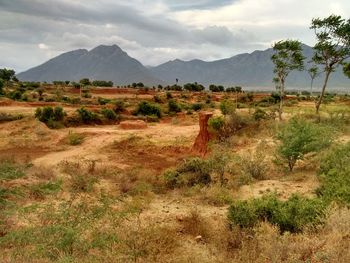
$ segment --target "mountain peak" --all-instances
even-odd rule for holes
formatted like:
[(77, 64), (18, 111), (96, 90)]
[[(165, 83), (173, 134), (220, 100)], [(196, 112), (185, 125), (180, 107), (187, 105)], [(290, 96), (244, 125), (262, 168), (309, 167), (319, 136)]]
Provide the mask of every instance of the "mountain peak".
[(118, 45), (114, 44), (115, 45), (100, 45), (96, 47), (89, 51), (89, 53), (96, 54), (103, 57), (109, 56), (116, 53), (125, 53)]

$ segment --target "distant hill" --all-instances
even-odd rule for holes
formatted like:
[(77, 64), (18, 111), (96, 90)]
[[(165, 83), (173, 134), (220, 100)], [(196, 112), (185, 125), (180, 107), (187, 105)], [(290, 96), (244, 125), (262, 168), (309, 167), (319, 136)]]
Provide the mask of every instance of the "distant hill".
[[(246, 53), (237, 55), (230, 58), (215, 61), (207, 62), (200, 60), (183, 61), (178, 59), (164, 63), (156, 67), (151, 68), (152, 74), (168, 83), (173, 83), (177, 77), (180, 83), (184, 83), (197, 81), (205, 85), (215, 84), (230, 85), (240, 85), (246, 87), (273, 87), (272, 81), (273, 77), (273, 64), (270, 59), (273, 53), (273, 48), (262, 51), (255, 51), (251, 53)], [(307, 72), (292, 72), (288, 77), (286, 85), (294, 88), (302, 87), (306, 88), (310, 86), (310, 78)], [(329, 86), (342, 88), (350, 86), (350, 80), (344, 76), (340, 69), (331, 76)], [(303, 45), (303, 51), (306, 61), (310, 61), (313, 54), (313, 49), (307, 45)], [(321, 86), (323, 79), (322, 75), (315, 80), (314, 86)]]
[[(257, 51), (237, 55), (230, 58), (208, 62), (200, 60), (183, 61), (178, 59), (170, 61), (155, 67), (145, 67), (138, 61), (130, 56), (116, 45), (109, 46), (101, 45), (89, 51), (84, 49), (72, 51), (62, 54), (40, 65), (17, 75), (20, 80), (35, 81), (42, 81), (65, 80), (77, 81), (82, 78), (87, 77), (91, 79), (106, 80), (111, 80), (117, 85), (122, 85), (129, 84), (133, 82), (142, 82), (148, 85), (165, 84), (175, 84), (175, 80), (179, 78), (179, 83), (182, 84), (189, 82), (198, 82), (207, 86), (211, 84), (221, 84), (226, 86), (239, 85), (246, 87), (257, 88), (268, 87), (273, 88), (272, 80), (273, 78), (273, 65), (270, 58), (273, 53), (272, 48), (261, 51)], [(287, 81), (288, 88), (308, 88), (310, 84), (310, 78), (306, 71), (291, 73)], [(350, 80), (344, 76), (339, 68), (331, 77), (329, 84), (331, 88), (345, 88), (350, 86)], [(313, 53), (313, 49), (307, 45), (303, 45), (303, 54), (307, 57), (306, 61), (310, 61)], [(315, 80), (314, 85), (320, 87), (324, 78), (321, 76)]]
[(96, 80), (105, 80), (112, 81), (117, 85), (122, 85), (129, 84), (133, 82), (141, 82), (149, 84), (158, 84), (163, 82), (152, 75), (152, 73), (138, 61), (130, 56), (116, 45), (109, 46), (101, 45), (89, 51), (81, 49), (62, 54), (38, 66), (21, 73), (17, 76), (20, 80), (33, 81), (45, 81), (64, 80), (77, 81), (86, 77)]

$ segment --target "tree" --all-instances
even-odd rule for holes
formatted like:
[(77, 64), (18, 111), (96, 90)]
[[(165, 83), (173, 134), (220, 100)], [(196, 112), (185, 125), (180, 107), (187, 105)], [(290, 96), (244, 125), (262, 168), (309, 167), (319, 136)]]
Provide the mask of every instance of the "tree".
[(91, 85), (91, 83), (89, 79), (88, 78), (84, 78), (79, 81), (79, 82), (82, 86), (86, 86)]
[(3, 88), (4, 84), (2, 79), (0, 79), (0, 95), (4, 94), (3, 93)]
[(310, 29), (314, 29), (317, 41), (314, 47), (314, 52), (313, 61), (322, 67), (325, 74), (324, 81), (320, 97), (316, 104), (316, 112), (318, 115), (321, 104), (323, 100), (329, 79), (331, 74), (339, 65), (343, 64), (346, 59), (350, 57), (350, 20), (345, 20), (340, 16), (332, 15), (324, 19), (316, 18), (312, 19), (312, 21)]
[(272, 56), (271, 59), (275, 66), (274, 69), (275, 76), (274, 81), (278, 90), (280, 95), (279, 114), (279, 119), (282, 120), (283, 100), (285, 93), (285, 82), (287, 77), (291, 71), (295, 70), (299, 70), (299, 71), (303, 70), (304, 66), (304, 57), (302, 54), (302, 50), (301, 43), (296, 40), (283, 40), (285, 41), (280, 41), (274, 44), (273, 48), (275, 52)]
[(280, 143), (277, 148), (277, 153), (280, 159), (287, 162), (290, 171), (292, 171), (294, 166), (298, 160), (302, 160), (306, 154), (319, 151), (331, 145), (332, 141), (332, 135), (330, 130), (326, 128), (311, 122), (306, 121), (302, 119), (293, 118), (281, 129), (277, 135), (277, 139), (279, 139)]
[(80, 85), (80, 98), (82, 98), (82, 94), (83, 90), (82, 89), (86, 86), (91, 85), (91, 83), (89, 79), (90, 78), (84, 78), (79, 81)]
[(350, 63), (345, 63), (343, 67), (343, 71), (346, 76), (350, 78)]
[(10, 69), (2, 68), (4, 69), (0, 69), (0, 79), (1, 79), (6, 82), (10, 81), (11, 79), (12, 81), (15, 76), (15, 71)]
[(313, 93), (313, 83), (315, 78), (320, 74), (319, 70), (317, 66), (312, 66), (312, 67), (308, 69), (308, 73), (311, 79), (310, 90), (310, 94), (312, 97)]

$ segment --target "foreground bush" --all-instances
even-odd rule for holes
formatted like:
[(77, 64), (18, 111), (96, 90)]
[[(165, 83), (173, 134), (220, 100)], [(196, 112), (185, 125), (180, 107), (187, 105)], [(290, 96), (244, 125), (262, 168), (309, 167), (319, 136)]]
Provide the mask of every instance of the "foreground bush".
[(225, 116), (213, 117), (209, 120), (208, 124), (210, 128), (212, 133), (214, 133), (219, 140), (225, 139), (230, 137), (237, 133), (240, 130), (249, 125), (250, 121), (250, 120), (234, 112), (232, 112), (232, 113)]
[(297, 161), (303, 159), (305, 154), (313, 152), (319, 151), (331, 145), (332, 141), (332, 135), (328, 129), (322, 126), (306, 121), (303, 119), (294, 118), (289, 121), (278, 133), (277, 138), (281, 141), (277, 149), (277, 153), (282, 161), (286, 161), (288, 165), (290, 171), (292, 171)]
[(170, 113), (174, 112), (173, 113), (181, 112), (181, 108), (178, 103), (177, 103), (175, 99), (170, 99), (168, 102), (168, 109)]
[(245, 201), (238, 201), (230, 206), (228, 216), (231, 226), (237, 225), (244, 228), (252, 227), (263, 221), (267, 221), (279, 227), (281, 232), (289, 231), (290, 232), (300, 232), (306, 227), (313, 227), (322, 223), (325, 217), (326, 213), (325, 214), (326, 204), (320, 199), (309, 199), (295, 195), (291, 197), (286, 201), (281, 201), (274, 195), (269, 195), (262, 198)]
[(207, 161), (200, 158), (191, 158), (184, 161), (179, 167), (174, 170), (169, 170), (165, 172), (164, 177), (166, 185), (170, 188), (185, 186), (192, 186), (198, 184), (205, 185), (211, 183), (211, 178), (209, 173), (210, 171), (209, 163)]
[(118, 118), (118, 116), (113, 110), (105, 108), (101, 110), (102, 115), (108, 120), (117, 120)]
[(233, 102), (228, 100), (225, 100), (220, 103), (220, 109), (223, 115), (225, 115), (232, 114), (235, 110), (235, 106)]
[(161, 111), (160, 107), (156, 104), (151, 103), (144, 101), (143, 101), (139, 103), (137, 108), (135, 112), (136, 115), (142, 115), (149, 116), (153, 115), (158, 117), (159, 119), (161, 116)]
[(339, 146), (332, 150), (326, 157), (321, 160), (321, 165), (319, 174), (322, 185), (318, 190), (318, 194), (327, 201), (336, 201), (345, 204), (350, 204), (350, 143), (345, 144), (347, 145)]
[(98, 121), (99, 119), (97, 115), (95, 113), (88, 110), (83, 107), (81, 107), (81, 108), (77, 110), (78, 116), (79, 114), (80, 119), (83, 123), (88, 124), (92, 122)]
[(35, 118), (39, 119), (40, 121), (45, 123), (49, 128), (59, 128), (63, 126), (63, 124), (61, 123), (66, 115), (62, 107), (56, 106), (58, 107), (53, 108), (49, 106), (45, 106), (47, 107), (40, 108), (40, 107), (36, 109), (35, 114)]

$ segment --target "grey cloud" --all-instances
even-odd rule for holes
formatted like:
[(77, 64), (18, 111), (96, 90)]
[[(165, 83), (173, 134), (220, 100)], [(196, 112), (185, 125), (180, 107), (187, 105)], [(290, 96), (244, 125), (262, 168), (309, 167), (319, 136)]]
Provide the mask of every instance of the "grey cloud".
[(236, 2), (232, 0), (197, 0), (193, 1), (183, 0), (166, 0), (166, 4), (167, 2), (171, 8), (175, 10), (180, 10), (199, 9), (201, 10), (205, 9), (209, 9), (215, 7), (222, 6)]

